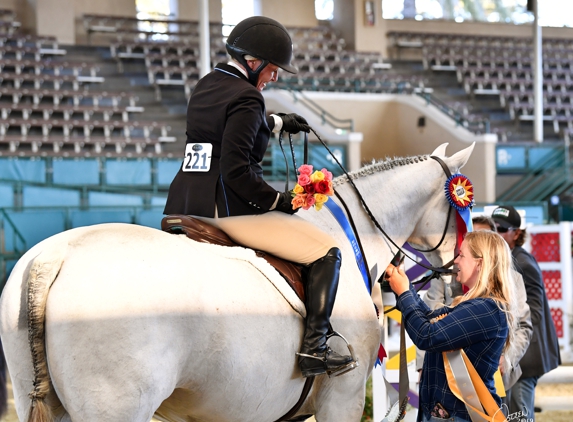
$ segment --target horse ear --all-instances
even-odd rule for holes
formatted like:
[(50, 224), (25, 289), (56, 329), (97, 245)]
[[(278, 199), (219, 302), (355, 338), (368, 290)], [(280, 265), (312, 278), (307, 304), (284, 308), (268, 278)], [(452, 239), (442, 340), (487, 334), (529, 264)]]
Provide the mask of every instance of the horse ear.
[(448, 166), (451, 170), (456, 171), (462, 168), (468, 161), (470, 156), (473, 151), (475, 144), (475, 142), (468, 147), (458, 152), (451, 157), (447, 159)]
[(431, 156), (444, 157), (445, 157), (445, 154), (446, 148), (448, 145), (448, 143), (443, 143), (445, 144), (442, 144), (435, 149), (434, 152), (430, 154)]

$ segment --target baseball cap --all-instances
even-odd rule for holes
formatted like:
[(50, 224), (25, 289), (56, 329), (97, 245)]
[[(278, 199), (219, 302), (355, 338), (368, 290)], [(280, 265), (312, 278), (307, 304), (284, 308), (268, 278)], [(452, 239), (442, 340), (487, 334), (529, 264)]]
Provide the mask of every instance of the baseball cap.
[(521, 225), (521, 216), (513, 206), (500, 206), (493, 210), (492, 215), (493, 220), (501, 227), (506, 228), (519, 228)]

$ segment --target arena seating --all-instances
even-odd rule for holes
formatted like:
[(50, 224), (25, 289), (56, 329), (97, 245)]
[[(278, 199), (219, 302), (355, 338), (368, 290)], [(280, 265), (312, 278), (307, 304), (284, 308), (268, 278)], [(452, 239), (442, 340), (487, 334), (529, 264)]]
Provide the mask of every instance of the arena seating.
[[(282, 71), (279, 81), (275, 86), (300, 90), (316, 90), (362, 92), (392, 92), (425, 88), (425, 79), (417, 77), (411, 78), (384, 74), (391, 66), (383, 61), (382, 56), (378, 53), (358, 52), (346, 50), (346, 42), (325, 25), (314, 28), (288, 27), (296, 55), (292, 63), (300, 69), (299, 75), (291, 75)], [(100, 31), (104, 33), (123, 33), (110, 46), (110, 54), (117, 60), (119, 70), (123, 69), (123, 60), (144, 60), (147, 65), (149, 82), (155, 87), (157, 98), (161, 99), (161, 88), (171, 85), (184, 87), (186, 96), (189, 97), (199, 77), (198, 65), (200, 61), (198, 23), (191, 21), (166, 21), (150, 19), (140, 22), (136, 20), (118, 17), (86, 15), (83, 22), (92, 33)], [(211, 65), (227, 59), (223, 41), (221, 24), (211, 24)], [(167, 25), (170, 29), (160, 28), (155, 31), (156, 38), (147, 31), (137, 32), (145, 22), (150, 25)]]
[[(66, 51), (61, 49), (54, 37), (33, 37), (14, 31), (1, 30), (7, 25), (0, 25), (0, 155), (4, 156), (32, 154), (75, 156), (104, 154), (108, 156), (144, 155), (149, 153), (161, 155), (163, 143), (176, 140), (168, 134), (170, 128), (169, 124), (155, 121), (133, 119), (133, 115), (144, 112), (143, 107), (137, 106), (137, 96), (123, 92), (110, 92), (90, 88), (104, 83), (105, 79), (98, 75), (99, 65), (97, 61), (83, 62), (73, 62), (65, 59)], [(4, 16), (0, 10), (0, 19)]]
[[(420, 49), (424, 68), (433, 71), (449, 71), (456, 72), (458, 81), (464, 88), (467, 94), (473, 97), (487, 95), (499, 97), (500, 103), (506, 110), (515, 123), (533, 121), (534, 107), (533, 85), (534, 85), (532, 43), (531, 38), (518, 37), (480, 36), (449, 34), (441, 34), (393, 32), (387, 35), (397, 48), (415, 47)], [(573, 83), (571, 77), (571, 71), (573, 63), (573, 40), (544, 38), (543, 43), (543, 120), (553, 125), (553, 133), (565, 138), (571, 135), (567, 132), (573, 125), (572, 107), (569, 99), (573, 94)]]

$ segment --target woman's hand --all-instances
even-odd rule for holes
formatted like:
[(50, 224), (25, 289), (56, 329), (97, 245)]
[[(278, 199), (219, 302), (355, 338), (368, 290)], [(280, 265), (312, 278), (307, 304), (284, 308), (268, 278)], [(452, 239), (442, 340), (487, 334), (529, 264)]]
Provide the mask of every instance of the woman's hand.
[(400, 295), (409, 289), (409, 280), (405, 273), (403, 266), (396, 267), (390, 263), (386, 270), (385, 278), (389, 281), (391, 289), (399, 296)]

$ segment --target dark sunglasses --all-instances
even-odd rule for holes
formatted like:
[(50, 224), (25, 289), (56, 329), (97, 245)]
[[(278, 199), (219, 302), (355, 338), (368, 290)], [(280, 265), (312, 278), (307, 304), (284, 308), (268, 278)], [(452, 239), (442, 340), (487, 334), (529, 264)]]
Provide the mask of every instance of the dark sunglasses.
[(497, 226), (497, 232), (500, 233), (507, 233), (509, 231), (513, 231), (517, 229), (513, 227), (505, 228), (507, 227), (505, 227)]

